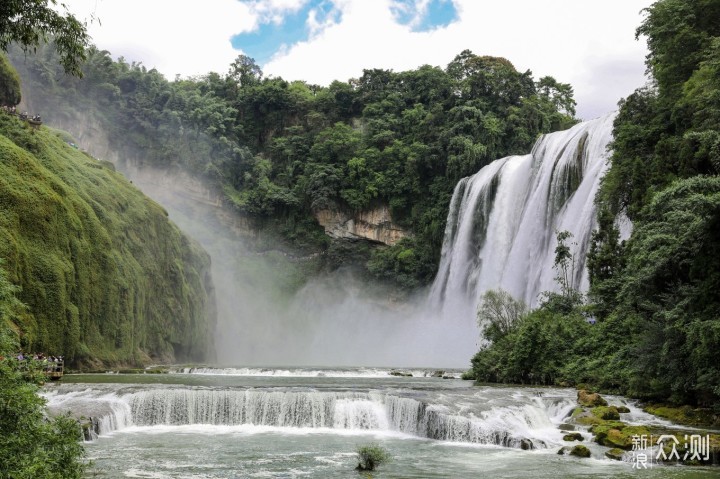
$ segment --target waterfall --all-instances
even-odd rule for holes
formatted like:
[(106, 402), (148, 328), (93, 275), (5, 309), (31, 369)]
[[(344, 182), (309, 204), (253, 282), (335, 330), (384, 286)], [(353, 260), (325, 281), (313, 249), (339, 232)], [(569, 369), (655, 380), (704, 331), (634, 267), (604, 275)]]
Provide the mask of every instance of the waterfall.
[(455, 189), (451, 202), (442, 250), (441, 264), (430, 294), (430, 302), (446, 315), (474, 316), (475, 309), (483, 293), (491, 289), (503, 289), (532, 306), (537, 305), (540, 292), (559, 290), (554, 280), (556, 273), (553, 268), (556, 231), (569, 230), (573, 235), (571, 248), (575, 261), (571, 281), (574, 288), (585, 291), (589, 286), (585, 260), (595, 222), (596, 213), (594, 199), (602, 177), (607, 167), (614, 114), (578, 124), (568, 130), (544, 135), (536, 143), (530, 155), (501, 158), (486, 166), (473, 176), (460, 180)]
[[(554, 424), (561, 421), (575, 404), (571, 397), (537, 398), (533, 401), (470, 412), (457, 407), (454, 401), (442, 404), (394, 393), (374, 391), (356, 392), (305, 390), (173, 388), (154, 388), (145, 390), (101, 395), (88, 389), (49, 397), (51, 408), (59, 412), (69, 406), (77, 413), (91, 414), (94, 433), (100, 436), (132, 427), (206, 425), (217, 426), (266, 426), (278, 428), (321, 429), (328, 431), (387, 431), (436, 440), (496, 445), (508, 447), (540, 448), (557, 441), (559, 436)], [(564, 414), (558, 414), (558, 407)]]

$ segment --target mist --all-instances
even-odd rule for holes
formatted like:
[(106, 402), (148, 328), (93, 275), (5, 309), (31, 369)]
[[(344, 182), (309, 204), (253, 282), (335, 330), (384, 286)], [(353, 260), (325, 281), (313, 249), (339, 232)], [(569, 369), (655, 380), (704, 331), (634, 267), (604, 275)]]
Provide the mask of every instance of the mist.
[(215, 338), (216, 363), (227, 366), (362, 366), (464, 368), (478, 348), (479, 334), (472, 312), (462, 307), (441, 315), (428, 306), (426, 290), (419, 291), (407, 300), (393, 301), (380, 291), (357, 278), (352, 271), (344, 269), (306, 279), (304, 265), (315, 260), (313, 256), (305, 257), (263, 243), (244, 220), (221, 206), (221, 195), (197, 178), (180, 171), (173, 173), (119, 160), (117, 167), (146, 194), (165, 207), (171, 219), (187, 234), (199, 242), (211, 254), (218, 316)]

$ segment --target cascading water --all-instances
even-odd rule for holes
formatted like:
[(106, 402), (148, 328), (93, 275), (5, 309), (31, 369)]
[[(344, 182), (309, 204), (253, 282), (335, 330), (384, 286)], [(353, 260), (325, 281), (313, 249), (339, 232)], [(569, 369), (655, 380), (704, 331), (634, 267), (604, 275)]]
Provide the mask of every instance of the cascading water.
[(74, 390), (49, 396), (50, 408), (58, 412), (69, 409), (82, 412), (84, 416), (92, 415), (94, 433), (101, 436), (115, 431), (135, 427), (187, 426), (261, 427), (338, 431), (384, 431), (437, 440), (516, 447), (543, 447), (560, 439), (554, 425), (568, 414), (574, 405), (573, 397), (563, 394), (503, 400), (503, 406), (486, 406), (497, 400), (495, 390), (487, 390), (488, 396), (467, 393), (447, 395), (402, 391), (341, 391), (306, 389), (229, 389), (173, 387), (162, 387), (137, 390)]
[(571, 249), (574, 259), (571, 281), (573, 288), (587, 290), (588, 282), (585, 260), (595, 222), (594, 198), (607, 165), (614, 113), (597, 119), (581, 123), (568, 130), (545, 135), (537, 141), (530, 155), (501, 158), (486, 166), (473, 176), (461, 180), (455, 188), (449, 212), (439, 270), (430, 294), (430, 302), (445, 315), (459, 315), (472, 318), (481, 296), (490, 289), (503, 289), (530, 305), (537, 305), (540, 292), (558, 290), (553, 267), (556, 231), (567, 230), (573, 234)]

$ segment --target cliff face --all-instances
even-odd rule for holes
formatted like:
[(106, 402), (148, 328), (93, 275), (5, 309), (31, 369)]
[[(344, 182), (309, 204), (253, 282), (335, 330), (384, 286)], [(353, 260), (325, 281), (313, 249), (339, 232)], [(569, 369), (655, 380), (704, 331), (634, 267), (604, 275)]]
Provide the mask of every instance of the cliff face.
[(389, 209), (386, 205), (381, 205), (369, 210), (351, 214), (342, 211), (329, 209), (316, 211), (314, 215), (318, 222), (324, 229), (327, 235), (334, 239), (367, 240), (392, 246), (402, 239), (410, 236), (410, 232), (393, 223)]
[(107, 163), (96, 160), (69, 145), (57, 134), (46, 128), (34, 129), (15, 117), (0, 113), (0, 254), (13, 282), (23, 288), (18, 298), (29, 307), (17, 325), (25, 350), (62, 355), (76, 362), (141, 363), (151, 360), (160, 361), (205, 360), (213, 353), (211, 342), (215, 319), (214, 290), (210, 274), (210, 258), (199, 245), (184, 235), (169, 221), (163, 208), (145, 196)]

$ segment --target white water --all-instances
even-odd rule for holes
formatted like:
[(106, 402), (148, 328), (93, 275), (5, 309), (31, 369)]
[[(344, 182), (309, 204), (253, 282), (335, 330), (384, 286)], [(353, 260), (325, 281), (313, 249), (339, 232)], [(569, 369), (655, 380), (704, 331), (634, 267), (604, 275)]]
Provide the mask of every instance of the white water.
[[(84, 445), (93, 464), (89, 475), (113, 479), (132, 477), (166, 479), (252, 477), (298, 477), (331, 478), (356, 476), (357, 448), (376, 441), (393, 457), (373, 477), (420, 479), (448, 477), (534, 477), (548, 479), (583, 477), (636, 477), (630, 464), (604, 458), (605, 448), (590, 441), (590, 434), (581, 430), (593, 458), (581, 460), (556, 454), (558, 448), (576, 444), (565, 441), (558, 427), (576, 405), (576, 391), (570, 389), (474, 386), (470, 382), (450, 379), (410, 377), (248, 376), (196, 374), (67, 375), (61, 384), (47, 384), (44, 391), (52, 415), (70, 410), (77, 416), (92, 417), (98, 435)], [(712, 477), (715, 471), (684, 468), (657, 468), (653, 477)], [(614, 404), (628, 403), (625, 398), (607, 397)], [(623, 414), (623, 420), (635, 418), (641, 411)], [(520, 450), (530, 441), (535, 451)]]
[(317, 431), (362, 434), (369, 432), (454, 442), (492, 445), (519, 448), (528, 439), (534, 448), (544, 448), (562, 443), (561, 434), (556, 427), (569, 413), (574, 405), (572, 395), (561, 390), (517, 391), (509, 398), (509, 390), (490, 388), (476, 390), (464, 388), (435, 391), (411, 388), (384, 390), (335, 390), (341, 383), (332, 383), (331, 388), (299, 387), (244, 388), (226, 387), (148, 386), (95, 385), (91, 387), (67, 385), (47, 395), (50, 409), (56, 412), (68, 410), (93, 418), (95, 433), (101, 436), (129, 429), (161, 427), (216, 427), (266, 431), (270, 428), (285, 431), (289, 428), (301, 432)]
[(483, 293), (491, 289), (503, 289), (530, 305), (537, 305), (540, 292), (558, 290), (553, 267), (556, 231), (568, 230), (573, 234), (571, 249), (575, 259), (571, 281), (573, 287), (584, 291), (589, 286), (585, 260), (592, 232), (596, 225), (594, 200), (601, 179), (607, 167), (608, 145), (611, 139), (614, 114), (579, 124), (568, 130), (545, 135), (537, 141), (530, 155), (501, 158), (483, 168), (476, 174), (460, 181), (454, 191), (446, 228), (440, 267), (430, 294), (430, 301), (447, 316), (474, 317), (474, 311)]
[(363, 367), (357, 368), (338, 368), (334, 369), (322, 368), (301, 368), (293, 367), (289, 368), (225, 367), (186, 367), (184, 368), (171, 368), (170, 372), (174, 374), (183, 374), (237, 376), (264, 377), (315, 377), (338, 378), (387, 378), (396, 376), (421, 377), (437, 377), (459, 379), (462, 374), (462, 370), (450, 369), (401, 369)]

